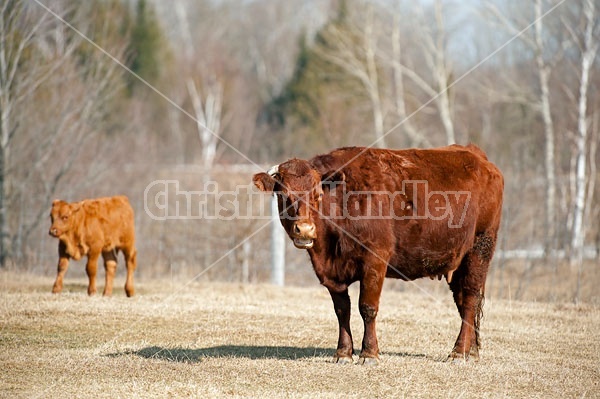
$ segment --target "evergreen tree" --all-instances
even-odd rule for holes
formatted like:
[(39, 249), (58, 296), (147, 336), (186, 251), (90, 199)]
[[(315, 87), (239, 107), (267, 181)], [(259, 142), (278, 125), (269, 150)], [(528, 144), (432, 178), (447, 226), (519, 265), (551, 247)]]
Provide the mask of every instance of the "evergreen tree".
[[(155, 84), (160, 75), (160, 52), (163, 45), (162, 32), (153, 8), (148, 4), (146, 0), (139, 0), (137, 3), (135, 21), (132, 31), (130, 45), (132, 56), (130, 67), (132, 71), (151, 84)], [(130, 76), (129, 86), (132, 90), (136, 85), (140, 83), (138, 79), (133, 76)]]
[[(267, 104), (263, 113), (263, 119), (269, 124), (271, 136), (277, 136), (271, 141), (281, 147), (272, 150), (274, 154), (288, 152), (291, 148), (297, 156), (307, 155), (326, 150), (331, 147), (349, 144), (347, 131), (341, 126), (334, 132), (330, 131), (329, 137), (324, 137), (324, 132), (332, 125), (339, 125), (339, 114), (348, 113), (363, 99), (358, 81), (341, 68), (325, 59), (322, 54), (336, 50), (329, 33), (331, 29), (342, 30), (354, 41), (358, 41), (347, 25), (347, 3), (343, 0), (338, 4), (337, 14), (317, 33), (313, 43), (309, 44), (304, 36), (301, 37), (293, 75), (280, 94)], [(298, 151), (305, 151), (301, 155)], [(353, 123), (347, 118), (349, 124)]]

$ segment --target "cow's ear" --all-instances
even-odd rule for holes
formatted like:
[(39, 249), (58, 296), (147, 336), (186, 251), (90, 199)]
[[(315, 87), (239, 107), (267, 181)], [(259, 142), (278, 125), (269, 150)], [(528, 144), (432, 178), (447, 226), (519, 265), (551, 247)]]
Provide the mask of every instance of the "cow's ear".
[(321, 176), (321, 180), (323, 184), (331, 185), (336, 183), (339, 184), (345, 181), (346, 177), (343, 171), (334, 169), (322, 174)]
[(275, 180), (272, 176), (268, 174), (263, 172), (264, 173), (258, 173), (253, 176), (253, 184), (260, 190), (268, 193), (272, 193), (275, 185)]

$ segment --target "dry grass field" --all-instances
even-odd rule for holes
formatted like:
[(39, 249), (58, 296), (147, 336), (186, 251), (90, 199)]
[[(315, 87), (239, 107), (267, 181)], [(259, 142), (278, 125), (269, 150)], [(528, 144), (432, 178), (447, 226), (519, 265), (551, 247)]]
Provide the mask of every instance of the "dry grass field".
[[(458, 333), (459, 321), (450, 293), (399, 292), (388, 287), (384, 290), (378, 322), (381, 362), (377, 367), (332, 364), (331, 360), (337, 337), (337, 323), (327, 291), (316, 284), (311, 288), (279, 288), (270, 286), (139, 280), (135, 298), (127, 299), (117, 278), (114, 298), (86, 297), (86, 280), (67, 277), (64, 294), (50, 295), (52, 278), (3, 272), (0, 276), (0, 396), (8, 398), (167, 397), (302, 397), (467, 398), (600, 398), (600, 306), (588, 304), (531, 303), (499, 300), (487, 300), (482, 330), (483, 344), (480, 363), (452, 364), (444, 361)], [(356, 309), (357, 291), (352, 290), (355, 346), (360, 346), (362, 325)]]

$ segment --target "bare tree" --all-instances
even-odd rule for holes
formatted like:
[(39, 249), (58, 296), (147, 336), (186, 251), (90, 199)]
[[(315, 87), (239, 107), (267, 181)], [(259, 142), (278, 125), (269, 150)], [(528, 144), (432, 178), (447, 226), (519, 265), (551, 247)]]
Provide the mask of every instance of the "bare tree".
[[(434, 20), (433, 29), (425, 17), (423, 7), (415, 4), (416, 11), (408, 17), (411, 21), (411, 30), (414, 35), (412, 39), (414, 43), (418, 48), (422, 60), (414, 60), (409, 57), (401, 57), (399, 35), (400, 16), (399, 11), (395, 11), (394, 25), (392, 32), (392, 58), (391, 62), (394, 73), (394, 78), (396, 85), (396, 108), (401, 119), (405, 115), (404, 102), (399, 96), (403, 77), (407, 78), (435, 104), (445, 132), (445, 140), (447, 144), (454, 144), (456, 140), (453, 105), (449, 87), (451, 83), (452, 70), (451, 63), (446, 53), (447, 38), (441, 1), (437, 0), (434, 4)], [(427, 142), (408, 125), (407, 132), (413, 141)]]
[[(543, 8), (544, 0), (535, 0), (533, 7), (533, 21), (529, 21), (523, 17), (527, 8), (514, 11), (510, 17), (501, 12), (493, 2), (489, 1), (486, 8), (492, 17), (488, 21), (513, 36), (518, 38), (533, 54), (535, 62), (535, 73), (537, 80), (538, 92), (531, 95), (523, 92), (531, 90), (531, 86), (520, 87), (518, 83), (518, 76), (510, 76), (502, 82), (508, 87), (509, 95), (502, 95), (505, 101), (522, 103), (532, 107), (540, 113), (543, 122), (544, 142), (545, 197), (545, 243), (546, 255), (550, 255), (551, 251), (556, 250), (557, 231), (556, 227), (557, 221), (556, 202), (557, 194), (557, 178), (555, 152), (555, 130), (551, 107), (550, 75), (554, 64), (560, 59), (562, 54), (552, 52), (548, 50), (546, 41), (551, 34), (546, 28), (544, 22), (547, 15)], [(523, 33), (520, 29), (533, 23), (533, 34)]]
[(26, 100), (39, 86), (45, 79), (52, 75), (58, 66), (47, 68), (41, 66), (37, 71), (31, 71), (27, 74), (22, 73), (26, 51), (30, 49), (39, 35), (44, 34), (43, 30), (49, 21), (45, 15), (38, 19), (20, 0), (9, 0), (0, 5), (0, 267), (5, 267), (7, 262), (11, 255), (9, 212), (10, 199), (13, 195), (13, 182), (10, 175), (11, 163), (14, 156), (11, 152), (16, 136), (19, 131), (19, 118)]
[(404, 129), (411, 141), (413, 146), (417, 146), (422, 145), (426, 147), (430, 147), (431, 143), (424, 135), (417, 131), (412, 121), (408, 116), (406, 108), (404, 79), (404, 75), (402, 61), (401, 25), (402, 15), (398, 9), (393, 15), (391, 38), (391, 51), (392, 57), (391, 61), (394, 80), (394, 93), (396, 112)]
[[(43, 219), (51, 199), (68, 176), (76, 173), (84, 182), (99, 172), (90, 161), (90, 168), (74, 168), (82, 154), (91, 157), (100, 155), (98, 148), (87, 148), (84, 144), (96, 139), (101, 132), (111, 98), (124, 86), (119, 85), (122, 69), (103, 54), (91, 53), (80, 57), (90, 49), (83, 39), (69, 30), (64, 24), (41, 8), (37, 8), (19, 1), (3, 3), (0, 30), (0, 113), (2, 113), (2, 142), (0, 146), (2, 165), (0, 197), (2, 206), (1, 216), (2, 240), (1, 256), (5, 265), (9, 258), (14, 261), (22, 252), (21, 247)], [(64, 15), (68, 14), (76, 19), (86, 14), (84, 9), (80, 14), (67, 7), (60, 1), (51, 5)], [(115, 44), (113, 54), (120, 57), (124, 54), (125, 44)]]
[(187, 85), (188, 91), (193, 107), (196, 118), (196, 122), (202, 147), (202, 158), (204, 170), (208, 174), (213, 165), (216, 153), (216, 150), (221, 130), (221, 119), (223, 95), (223, 90), (221, 84), (215, 79), (206, 89), (206, 97), (203, 105), (202, 98), (197, 89), (195, 82), (191, 79), (187, 79)]
[[(583, 4), (583, 12), (585, 23), (584, 35), (581, 48), (581, 64), (577, 120), (576, 151), (576, 174), (575, 178), (576, 186), (574, 202), (574, 212), (573, 231), (571, 245), (571, 266), (578, 266), (578, 276), (580, 276), (583, 259), (583, 252), (586, 227), (583, 220), (586, 206), (587, 164), (587, 155), (588, 147), (587, 143), (589, 118), (587, 112), (588, 93), (591, 69), (598, 49), (598, 42), (594, 40), (594, 34), (597, 18), (594, 0), (585, 0)], [(575, 299), (579, 297), (580, 278), (579, 277)]]
[(549, 85), (550, 65), (546, 61), (544, 57), (544, 42), (543, 44), (544, 33), (542, 11), (542, 0), (535, 0), (535, 25), (534, 49), (540, 88), (540, 93), (539, 104), (544, 124), (545, 149), (546, 193), (546, 228), (548, 240), (547, 248), (555, 248), (556, 232), (555, 225), (557, 221), (556, 214), (556, 182), (555, 159), (555, 141), (554, 126), (550, 106), (550, 96)]
[(352, 18), (345, 16), (342, 24), (330, 24), (323, 34), (328, 44), (327, 48), (317, 46), (316, 51), (322, 58), (335, 65), (359, 81), (370, 101), (375, 139), (375, 146), (385, 149), (386, 145), (384, 126), (384, 112), (379, 80), (380, 80), (376, 57), (379, 32), (376, 26), (374, 15), (373, 4), (367, 2), (361, 5), (365, 7), (364, 21), (357, 21)]
[[(223, 104), (223, 86), (216, 74), (213, 74), (203, 82), (204, 102), (200, 92), (192, 75), (194, 75), (194, 68), (188, 68), (189, 73), (185, 80), (188, 94), (192, 104), (196, 125), (202, 148), (202, 162), (206, 178), (208, 179), (214, 162), (221, 133), (222, 112)], [(190, 64), (194, 63), (196, 58), (196, 52), (192, 37), (192, 32), (188, 22), (186, 13), (181, 2), (176, 2), (175, 8), (180, 27), (185, 56), (184, 61)]]

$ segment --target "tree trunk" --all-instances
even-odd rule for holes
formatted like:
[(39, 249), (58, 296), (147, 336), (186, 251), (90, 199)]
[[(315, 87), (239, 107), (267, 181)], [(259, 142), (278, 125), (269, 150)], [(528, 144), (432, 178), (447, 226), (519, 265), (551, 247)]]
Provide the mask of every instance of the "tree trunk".
[[(6, 174), (6, 148), (0, 145), (0, 268), (5, 268), (10, 257), (9, 251), (10, 249), (10, 244), (8, 231), (7, 208), (7, 194), (6, 185), (7, 181)], [(1, 129), (5, 129), (3, 125)]]
[(406, 104), (404, 94), (402, 59), (400, 23), (401, 25), (401, 16), (399, 11), (394, 13), (394, 18), (392, 26), (392, 65), (394, 84), (396, 113), (400, 119), (400, 123), (411, 141), (411, 146), (418, 146), (422, 144), (426, 147), (432, 146), (430, 143), (422, 134), (418, 133), (407, 116), (406, 109)]
[(575, 303), (579, 300), (583, 259), (583, 253), (586, 229), (583, 220), (585, 209), (587, 174), (586, 176), (587, 159), (586, 146), (588, 129), (587, 122), (587, 96), (591, 67), (593, 63), (598, 45), (593, 42), (594, 18), (594, 4), (593, 0), (586, 0), (584, 4), (584, 13), (587, 25), (585, 33), (582, 53), (579, 97), (578, 108), (578, 125), (576, 141), (576, 155), (577, 159), (576, 168), (576, 189), (574, 205), (574, 213), (573, 232), (571, 246), (571, 257), (570, 262), (572, 267), (577, 267), (577, 286), (575, 296)]
[(204, 169), (205, 181), (209, 180), (216, 153), (216, 149), (220, 133), (222, 100), (222, 89), (218, 81), (211, 87), (209, 87), (204, 105), (202, 99), (196, 88), (194, 81), (190, 78), (187, 83), (188, 87), (188, 91), (191, 99), (195, 114), (197, 127), (202, 147), (202, 160)]
[(543, 50), (543, 35), (542, 0), (536, 0), (535, 5), (535, 16), (536, 20), (535, 25), (536, 61), (538, 72), (538, 77), (541, 91), (540, 98), (540, 104), (542, 117), (544, 126), (545, 146), (545, 150), (546, 194), (545, 208), (546, 218), (546, 253), (556, 249), (556, 185), (554, 137), (554, 130), (550, 107), (549, 92), (549, 76), (550, 70), (544, 59)]
[(8, 164), (10, 129), (11, 98), (10, 93), (10, 86), (12, 82), (10, 79), (10, 60), (7, 54), (8, 51), (6, 47), (8, 42), (7, 31), (11, 22), (11, 13), (7, 11), (7, 3), (2, 9), (0, 15), (0, 268), (6, 267), (9, 256), (10, 245), (7, 215), (8, 178), (7, 174)]
[(445, 34), (442, 11), (442, 3), (438, 0), (435, 4), (435, 10), (437, 30), (437, 34), (435, 46), (435, 68), (434, 72), (438, 85), (439, 94), (438, 95), (438, 103), (440, 112), (440, 116), (446, 133), (446, 143), (449, 145), (456, 143), (454, 127), (451, 108), (451, 103), (449, 94), (448, 77), (450, 70), (447, 65), (445, 54), (445, 44), (444, 42)]
[(386, 146), (382, 105), (379, 91), (378, 74), (375, 55), (376, 40), (373, 29), (374, 26), (372, 5), (368, 5), (364, 39), (365, 43), (366, 63), (369, 80), (367, 87), (372, 107), (374, 130), (376, 140), (375, 145), (380, 148), (385, 148)]

